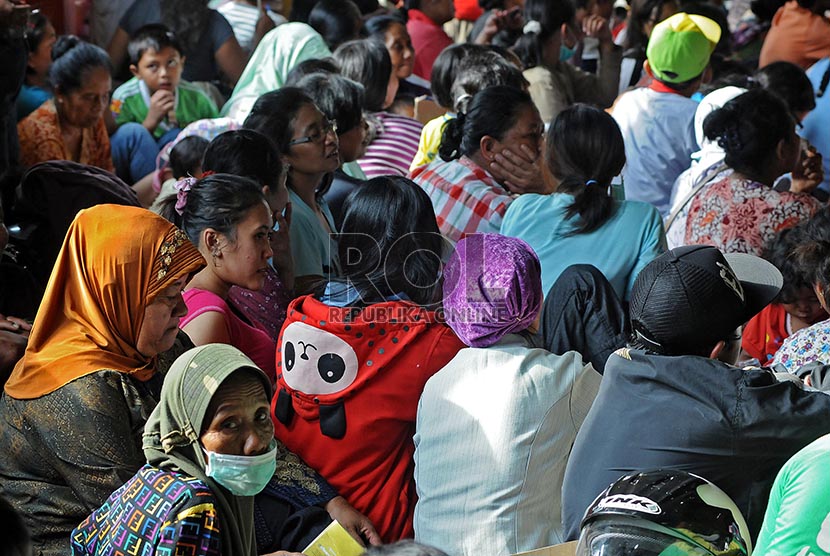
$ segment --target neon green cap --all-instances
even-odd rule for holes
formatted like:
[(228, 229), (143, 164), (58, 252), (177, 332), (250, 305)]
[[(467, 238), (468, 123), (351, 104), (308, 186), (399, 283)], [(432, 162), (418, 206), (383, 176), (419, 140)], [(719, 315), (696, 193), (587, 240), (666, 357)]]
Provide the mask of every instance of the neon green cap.
[(670, 17), (655, 26), (650, 37), (646, 52), (649, 65), (655, 77), (662, 81), (670, 83), (682, 83), (694, 79), (704, 71), (709, 62), (710, 57), (721, 36), (720, 26), (714, 21), (704, 16), (681, 12)]

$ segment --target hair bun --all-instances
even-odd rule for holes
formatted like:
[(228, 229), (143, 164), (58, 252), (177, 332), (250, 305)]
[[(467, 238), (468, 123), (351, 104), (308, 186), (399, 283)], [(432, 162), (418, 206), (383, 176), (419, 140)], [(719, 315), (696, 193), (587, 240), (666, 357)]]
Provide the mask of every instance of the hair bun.
[(85, 41), (74, 35), (59, 36), (52, 48), (51, 55), (53, 62), (63, 56), (76, 47)]

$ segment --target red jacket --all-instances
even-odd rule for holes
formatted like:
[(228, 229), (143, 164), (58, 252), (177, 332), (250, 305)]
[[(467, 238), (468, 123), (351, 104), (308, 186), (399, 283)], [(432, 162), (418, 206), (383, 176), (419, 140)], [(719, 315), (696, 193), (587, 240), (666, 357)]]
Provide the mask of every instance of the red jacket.
[(415, 53), (415, 60), (413, 66), (413, 73), (425, 79), (430, 80), (433, 63), (443, 49), (453, 44), (452, 39), (444, 32), (442, 27), (437, 24), (422, 12), (416, 9), (410, 9), (407, 13), (408, 20), (406, 25)]
[(432, 322), (435, 315), (411, 303), (396, 301), (373, 304), (348, 320), (348, 309), (327, 306), (310, 295), (292, 301), (278, 342), (277, 361), (278, 389), (272, 404), (276, 435), (289, 448), (315, 469), (357, 509), (369, 517), (386, 543), (414, 536), (412, 523), (416, 497), (413, 475), (414, 432), (418, 402), (426, 381), (452, 359), (463, 345), (447, 325)]

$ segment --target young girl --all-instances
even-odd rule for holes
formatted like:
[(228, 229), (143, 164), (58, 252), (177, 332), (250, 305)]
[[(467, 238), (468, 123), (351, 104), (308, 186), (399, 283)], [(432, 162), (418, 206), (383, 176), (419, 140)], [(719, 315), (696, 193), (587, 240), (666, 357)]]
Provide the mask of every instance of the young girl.
[(780, 270), (784, 279), (782, 288), (776, 300), (749, 321), (742, 332), (742, 348), (748, 356), (757, 360), (764, 366), (769, 365), (786, 338), (826, 318), (827, 314), (823, 308), (811, 283), (811, 268), (807, 266), (794, 254), (801, 244), (809, 244), (803, 225), (780, 231), (765, 248), (761, 255)]
[(196, 345), (223, 343), (235, 346), (263, 369), (273, 382), (276, 378), (273, 357), (275, 343), (267, 333), (256, 327), (229, 303), (229, 291), (235, 285), (251, 290), (261, 290), (268, 273), (269, 261), (273, 254), (269, 240), (273, 224), (272, 213), (261, 186), (251, 179), (227, 174), (213, 174), (198, 180), (179, 181), (177, 197), (167, 198), (163, 212), (165, 216), (176, 215), (172, 219), (187, 235), (207, 261), (207, 266), (192, 278), (183, 294), (188, 313), (180, 320), (180, 326)]
[(52, 61), (51, 52), (56, 40), (56, 33), (54, 27), (43, 14), (37, 13), (32, 16), (29, 29), (26, 34), (26, 40), (29, 52), (27, 64), (25, 81), (17, 98), (17, 116), (18, 122), (35, 110), (42, 104), (53, 97), (51, 86), (48, 80), (48, 76)]

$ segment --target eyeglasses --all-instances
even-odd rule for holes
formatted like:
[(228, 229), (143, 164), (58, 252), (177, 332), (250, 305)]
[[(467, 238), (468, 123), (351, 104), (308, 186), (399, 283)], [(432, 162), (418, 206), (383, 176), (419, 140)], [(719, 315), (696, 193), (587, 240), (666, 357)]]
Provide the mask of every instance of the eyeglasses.
[(322, 128), (316, 130), (310, 135), (297, 138), (292, 140), (287, 143), (287, 147), (312, 142), (310, 143), (320, 144), (324, 142), (326, 137), (331, 133), (336, 134), (337, 130), (337, 123), (334, 121), (326, 120)]

